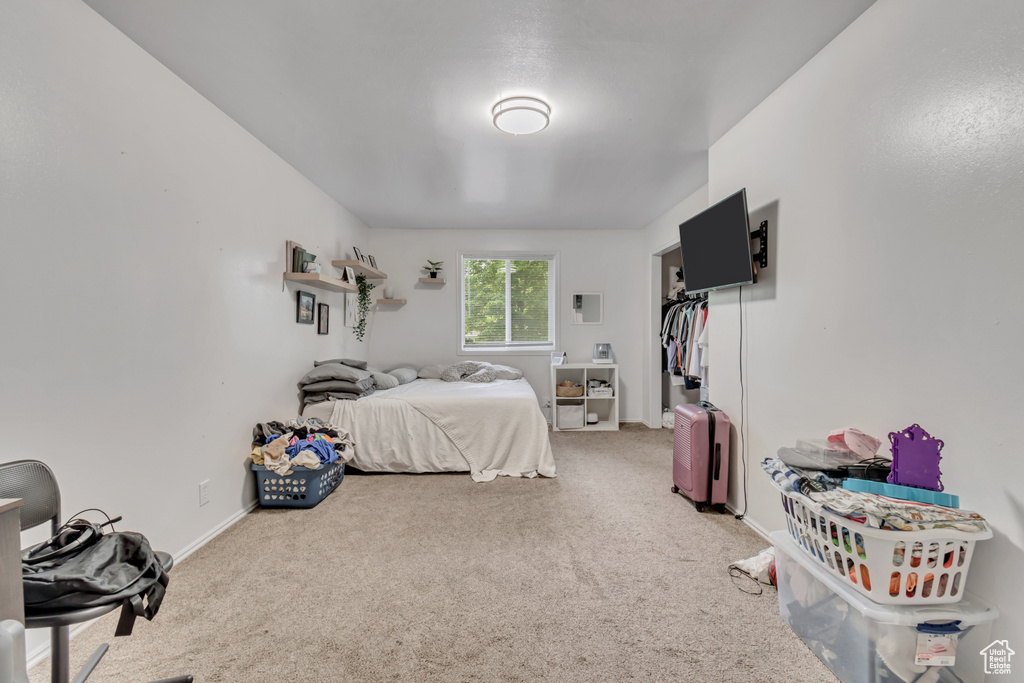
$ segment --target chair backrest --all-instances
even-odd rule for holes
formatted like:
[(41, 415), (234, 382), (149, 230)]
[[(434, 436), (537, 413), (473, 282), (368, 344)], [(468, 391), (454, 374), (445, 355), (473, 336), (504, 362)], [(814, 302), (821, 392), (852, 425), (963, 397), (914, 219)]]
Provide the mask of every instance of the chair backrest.
[(22, 531), (49, 521), (51, 522), (51, 533), (55, 534), (60, 525), (60, 493), (54, 474), (46, 464), (35, 460), (22, 460), (0, 464), (0, 498), (21, 498), (23, 502), (20, 511)]

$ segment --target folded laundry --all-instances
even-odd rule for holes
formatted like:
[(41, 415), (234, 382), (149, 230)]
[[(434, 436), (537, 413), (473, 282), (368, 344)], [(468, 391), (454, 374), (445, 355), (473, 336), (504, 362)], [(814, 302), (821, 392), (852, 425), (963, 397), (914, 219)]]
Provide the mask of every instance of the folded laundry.
[(970, 532), (986, 531), (988, 527), (983, 517), (977, 513), (965, 510), (889, 498), (873, 494), (835, 488), (837, 483), (821, 473), (807, 472), (788, 467), (779, 459), (766, 458), (761, 465), (779, 489), (786, 493), (803, 494), (812, 505), (873, 528), (904, 531), (947, 528)]

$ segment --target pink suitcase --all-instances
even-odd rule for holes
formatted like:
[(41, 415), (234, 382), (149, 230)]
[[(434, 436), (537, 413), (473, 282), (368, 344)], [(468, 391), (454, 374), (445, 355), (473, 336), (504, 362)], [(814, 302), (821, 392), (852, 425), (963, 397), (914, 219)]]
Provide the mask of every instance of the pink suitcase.
[(682, 493), (693, 501), (698, 511), (703, 511), (707, 505), (715, 505), (724, 512), (728, 489), (729, 445), (730, 421), (726, 414), (707, 402), (700, 405), (688, 404), (679, 405), (675, 408), (673, 462), (673, 493)]

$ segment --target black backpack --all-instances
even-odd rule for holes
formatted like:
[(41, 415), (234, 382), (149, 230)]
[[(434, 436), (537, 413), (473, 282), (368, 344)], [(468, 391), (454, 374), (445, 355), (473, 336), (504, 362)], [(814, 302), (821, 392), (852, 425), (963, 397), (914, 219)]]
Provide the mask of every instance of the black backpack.
[(122, 610), (115, 636), (130, 635), (137, 615), (150, 620), (156, 615), (169, 581), (168, 575), (143, 535), (135, 532), (103, 532), (101, 526), (75, 519), (71, 524), (80, 523), (81, 533), (71, 542), (59, 542), (60, 535), (21, 554), (25, 611), (81, 609), (122, 602)]

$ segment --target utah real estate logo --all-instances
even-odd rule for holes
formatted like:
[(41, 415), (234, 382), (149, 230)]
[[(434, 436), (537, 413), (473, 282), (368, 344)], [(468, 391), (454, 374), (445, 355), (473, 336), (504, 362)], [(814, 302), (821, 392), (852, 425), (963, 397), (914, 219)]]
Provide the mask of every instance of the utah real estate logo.
[(984, 674), (1011, 674), (1011, 658), (1015, 653), (1009, 646), (1007, 640), (996, 640), (979, 652), (984, 657)]

